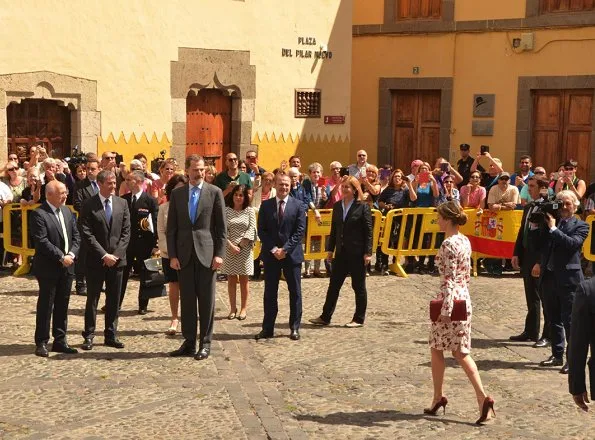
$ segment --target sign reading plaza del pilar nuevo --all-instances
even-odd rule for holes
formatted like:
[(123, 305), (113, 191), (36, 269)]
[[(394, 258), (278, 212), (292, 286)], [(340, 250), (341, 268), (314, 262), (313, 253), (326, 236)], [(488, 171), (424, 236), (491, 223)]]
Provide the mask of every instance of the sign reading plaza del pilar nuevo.
[(297, 46), (306, 46), (306, 48), (298, 48), (294, 49), (288, 48), (282, 48), (282, 57), (306, 58), (310, 58), (331, 59), (334, 54), (326, 48), (326, 45), (320, 45), (318, 50), (307, 49), (307, 47), (317, 46), (317, 42), (316, 38), (312, 37), (298, 37)]

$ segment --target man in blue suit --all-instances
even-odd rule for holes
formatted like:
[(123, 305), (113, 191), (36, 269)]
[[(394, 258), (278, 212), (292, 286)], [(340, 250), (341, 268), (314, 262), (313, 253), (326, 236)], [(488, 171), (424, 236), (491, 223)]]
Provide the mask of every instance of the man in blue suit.
[(564, 364), (563, 360), (565, 341), (569, 339), (572, 308), (576, 289), (584, 279), (581, 266), (581, 249), (589, 231), (589, 226), (574, 216), (579, 203), (575, 194), (571, 191), (563, 190), (557, 194), (556, 199), (562, 205), (557, 226), (555, 220), (550, 214), (546, 214), (546, 232), (542, 235), (539, 258), (533, 269), (533, 276), (539, 277), (542, 294), (550, 321), (550, 331), (552, 354), (547, 360), (541, 362), (539, 366), (563, 366), (559, 373), (568, 374), (568, 363)]
[(265, 269), (264, 314), (262, 329), (254, 339), (272, 338), (274, 333), (274, 326), (278, 311), (278, 287), (282, 270), (286, 280), (290, 296), (290, 311), (289, 326), (291, 331), (290, 338), (296, 341), (300, 339), (299, 329), (302, 315), (301, 282), (301, 265), (304, 260), (302, 245), (306, 222), (305, 207), (301, 201), (289, 196), (291, 185), (291, 178), (284, 174), (278, 174), (275, 181), (276, 197), (262, 202), (258, 218), (258, 234), (262, 242), (261, 256)]

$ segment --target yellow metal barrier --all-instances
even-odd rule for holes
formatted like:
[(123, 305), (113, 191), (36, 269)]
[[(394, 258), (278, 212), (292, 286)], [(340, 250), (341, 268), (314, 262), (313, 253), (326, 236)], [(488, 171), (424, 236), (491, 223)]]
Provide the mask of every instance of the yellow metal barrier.
[(381, 241), (381, 248), (382, 252), (395, 258), (395, 262), (389, 268), (400, 277), (408, 276), (401, 264), (401, 257), (423, 257), (436, 255), (442, 240), (443, 234), (439, 230), (435, 208), (408, 208), (391, 210), (387, 214), (384, 223), (383, 237)]
[[(13, 275), (18, 276), (25, 275), (30, 272), (30, 268), (29, 258), (35, 254), (35, 250), (29, 241), (29, 222), (30, 212), (40, 206), (40, 204), (28, 205), (22, 205), (18, 203), (3, 206), (3, 239), (5, 251), (20, 255), (22, 262)], [(12, 213), (20, 213), (20, 224), (17, 226), (12, 223), (16, 216)], [(18, 236), (13, 237), (12, 232), (14, 226), (18, 232), (20, 230)], [(77, 214), (72, 205), (66, 205), (73, 213)], [(12, 238), (17, 238), (20, 242), (14, 243)]]
[(585, 258), (589, 261), (595, 261), (595, 253), (592, 251), (595, 251), (595, 243), (592, 244), (593, 236), (593, 231), (595, 227), (595, 215), (589, 215), (584, 221), (589, 225), (589, 233), (583, 245), (582, 251)]

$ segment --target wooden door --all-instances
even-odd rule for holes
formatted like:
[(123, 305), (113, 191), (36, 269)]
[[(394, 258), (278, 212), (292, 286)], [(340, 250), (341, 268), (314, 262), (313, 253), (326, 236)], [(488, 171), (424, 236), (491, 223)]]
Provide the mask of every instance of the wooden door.
[(71, 128), (71, 116), (70, 111), (67, 107), (59, 105), (58, 101), (39, 99), (25, 99), (20, 103), (10, 103), (7, 109), (7, 118), (8, 152), (17, 154), (21, 161), (28, 160), (28, 151), (31, 146), (43, 144), (49, 155), (62, 158), (71, 154), (70, 136)]
[(223, 157), (230, 152), (231, 142), (231, 97), (225, 96), (221, 91), (214, 89), (202, 89), (197, 95), (189, 94), (187, 98), (186, 155), (197, 154), (205, 158), (205, 162), (214, 164), (220, 172), (223, 167)]
[(396, 20), (419, 19), (441, 19), (442, 0), (391, 0), (396, 2)]
[(577, 176), (588, 181), (590, 177), (590, 165), (593, 95), (593, 89), (586, 90), (542, 90), (534, 92), (532, 152), (534, 166), (544, 166), (547, 172), (556, 171), (561, 163), (569, 159), (575, 159), (578, 163)]
[(432, 166), (439, 153), (440, 125), (440, 106), (441, 94), (440, 90), (399, 90), (393, 92), (393, 149), (394, 165), (407, 173), (413, 160), (418, 159), (429, 162)]

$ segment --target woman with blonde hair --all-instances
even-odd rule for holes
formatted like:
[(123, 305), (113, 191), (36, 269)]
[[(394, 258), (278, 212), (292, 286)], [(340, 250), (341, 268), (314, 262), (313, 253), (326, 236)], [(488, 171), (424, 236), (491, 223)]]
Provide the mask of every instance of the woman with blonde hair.
[(213, 184), (214, 181), (217, 174), (217, 170), (215, 166), (211, 164), (205, 166), (205, 176), (204, 180), (208, 183)]
[[(485, 393), (477, 367), (470, 355), (471, 343), (471, 323), (472, 309), (469, 291), (471, 260), (471, 246), (467, 237), (459, 232), (459, 227), (466, 223), (467, 216), (459, 204), (453, 200), (437, 206), (439, 228), (446, 234), (436, 258), (440, 275), (440, 285), (437, 299), (443, 301), (437, 321), (431, 323), (429, 343), (431, 350), (431, 363), (434, 394), (430, 408), (423, 409), (426, 414), (435, 415), (440, 408), (445, 409), (448, 401), (443, 392), (445, 366), (444, 351), (450, 351), (465, 372), (474, 389), (481, 417), (475, 422), (480, 425), (488, 419), (490, 410), (494, 413), (494, 400)], [(451, 317), (456, 300), (465, 301), (466, 319), (453, 321)]]
[(167, 183), (176, 172), (177, 170), (177, 164), (174, 158), (169, 158), (162, 161), (159, 166), (159, 173), (160, 177), (154, 180), (151, 186), (151, 195), (156, 198), (159, 204), (160, 205), (166, 202), (167, 198), (165, 194), (165, 188)]

